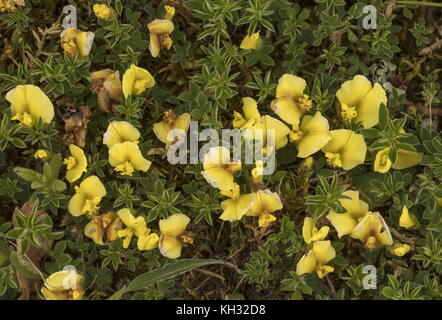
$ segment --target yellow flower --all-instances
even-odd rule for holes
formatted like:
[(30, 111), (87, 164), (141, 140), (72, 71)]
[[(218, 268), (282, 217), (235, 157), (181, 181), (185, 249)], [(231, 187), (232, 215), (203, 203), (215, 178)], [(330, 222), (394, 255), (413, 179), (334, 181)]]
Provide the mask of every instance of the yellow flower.
[(400, 243), (394, 243), (391, 248), (390, 251), (397, 256), (401, 257), (408, 253), (410, 250), (411, 249), (409, 245)]
[(52, 157), (53, 153), (51, 151), (42, 149), (38, 149), (34, 154), (34, 158), (37, 159), (49, 160)]
[(261, 116), (258, 110), (257, 103), (253, 98), (249, 97), (242, 98), (243, 105), (242, 109), (244, 114), (244, 118), (240, 113), (234, 111), (234, 119), (232, 123), (233, 127), (237, 129), (244, 129), (252, 127)]
[(109, 69), (106, 69), (98, 71), (92, 73), (90, 78), (91, 84), (91, 90), (97, 94), (98, 104), (101, 110), (107, 112), (115, 112), (115, 107), (123, 102), (123, 98), (122, 89), (122, 85), (120, 80), (120, 76), (119, 72)]
[(342, 206), (346, 211), (345, 213), (336, 213), (332, 211), (327, 215), (327, 218), (331, 223), (338, 233), (338, 237), (340, 238), (345, 235), (350, 235), (353, 230), (361, 219), (367, 214), (369, 207), (367, 203), (359, 199), (359, 191), (354, 191), (348, 190), (343, 193), (343, 197), (338, 200)]
[(88, 56), (91, 49), (94, 37), (95, 36), (93, 32), (87, 32), (78, 30), (73, 28), (65, 29), (60, 35), (61, 39), (61, 45), (64, 51), (64, 54), (70, 56), (80, 55), (81, 56)]
[(172, 7), (166, 6), (166, 12), (165, 19), (156, 19), (148, 24), (148, 29), (150, 33), (150, 40), (149, 47), (152, 57), (158, 57), (159, 53), (162, 48), (170, 49), (173, 43), (173, 42), (170, 36), (174, 29), (174, 25), (171, 20), (175, 11)]
[(212, 186), (221, 190), (232, 190), (234, 187), (234, 173), (241, 169), (241, 162), (230, 162), (230, 152), (226, 147), (222, 146), (220, 147), (211, 147), (208, 151), (204, 157), (202, 174), (208, 183), (210, 183)]
[(406, 206), (404, 205), (402, 209), (402, 213), (399, 220), (399, 226), (405, 228), (409, 229), (410, 228), (414, 228), (419, 226), (419, 222), (415, 216), (416, 215), (411, 214)]
[[(275, 150), (282, 148), (288, 143), (288, 137), (290, 130), (285, 124), (278, 120), (268, 115), (265, 115), (258, 120), (252, 127), (246, 129), (244, 137), (250, 140), (258, 140), (262, 144), (263, 148), (267, 148), (268, 138), (273, 139), (274, 145)], [(268, 155), (274, 150), (267, 150)]]
[[(107, 213), (97, 216), (93, 216), (90, 222), (85, 226), (84, 230), (84, 234), (88, 237), (92, 239), (96, 244), (100, 245), (104, 245), (108, 242), (115, 241), (118, 237), (118, 232), (121, 228), (121, 221), (116, 213)], [(106, 234), (106, 242), (102, 239)]]
[(305, 158), (315, 153), (325, 146), (331, 139), (331, 136), (329, 134), (329, 124), (327, 119), (321, 115), (320, 111), (317, 111), (314, 116), (307, 115), (303, 117), (300, 127), (298, 124), (293, 125), (293, 129), (290, 133), (290, 139), (296, 143), (298, 148), (298, 152), (297, 156), (301, 158)]
[(97, 17), (104, 20), (110, 20), (112, 19), (114, 15), (114, 11), (109, 7), (105, 4), (97, 4), (93, 5), (93, 10), (96, 16)]
[(412, 152), (401, 149), (398, 150), (396, 161), (393, 165), (388, 155), (391, 149), (389, 148), (385, 148), (377, 152), (374, 163), (374, 171), (381, 172), (379, 173), (384, 173), (388, 172), (390, 168), (399, 170), (408, 168), (416, 165), (420, 163), (423, 156), (423, 154), (421, 153)]
[(324, 226), (322, 227), (318, 230), (315, 226), (315, 220), (310, 217), (306, 217), (304, 220), (303, 228), (302, 229), (302, 233), (304, 240), (307, 244), (309, 244), (316, 241), (323, 240), (327, 237), (329, 231), (329, 227), (328, 226)]
[(382, 173), (384, 173), (388, 172), (391, 167), (392, 163), (388, 156), (390, 149), (391, 148), (386, 148), (377, 152), (374, 163), (374, 171)]
[(33, 85), (18, 85), (7, 93), (5, 99), (11, 103), (12, 120), (18, 120), (22, 125), (29, 126), (34, 126), (39, 117), (43, 123), (47, 123), (51, 122), (54, 116), (54, 108), (52, 103), (42, 90), (38, 87)]
[(329, 273), (334, 271), (334, 268), (326, 264), (332, 260), (336, 257), (336, 253), (329, 240), (325, 241), (315, 241), (311, 250), (301, 258), (297, 265), (296, 270), (297, 275), (301, 275), (316, 272), (319, 278), (323, 278)]
[(161, 234), (159, 245), (159, 249), (162, 255), (171, 259), (175, 259), (180, 257), (183, 243), (193, 243), (192, 238), (188, 236), (185, 231), (187, 226), (190, 221), (190, 218), (183, 214), (174, 214), (165, 219), (160, 219), (159, 226)]
[(255, 50), (259, 49), (261, 41), (260, 40), (260, 33), (259, 31), (249, 36), (245, 36), (240, 45), (241, 50), (242, 49), (251, 50)]
[(103, 136), (103, 143), (110, 148), (116, 144), (127, 142), (139, 143), (137, 142), (140, 137), (140, 132), (134, 126), (127, 122), (123, 121), (112, 121), (109, 125), (106, 131)]
[(254, 193), (241, 195), (240, 192), (240, 188), (238, 184), (234, 184), (233, 190), (222, 190), (221, 194), (231, 198), (226, 200), (222, 201), (221, 206), (223, 212), (219, 219), (231, 222), (241, 220), (242, 216), (246, 214), (251, 206), (255, 197)]
[(159, 239), (158, 235), (155, 233), (151, 233), (149, 228), (147, 227), (146, 222), (144, 218), (140, 216), (136, 218), (133, 216), (128, 208), (124, 208), (117, 212), (118, 216), (122, 221), (127, 228), (122, 230), (119, 230), (118, 233), (119, 238), (124, 238), (123, 245), (124, 249), (128, 248), (134, 235), (138, 238), (137, 242), (137, 246), (140, 251), (147, 250), (151, 250), (157, 247)]
[(139, 170), (145, 172), (150, 168), (151, 162), (143, 157), (141, 152), (137, 144), (133, 142), (125, 142), (114, 144), (109, 150), (109, 162), (111, 166), (113, 166), (115, 171), (119, 172), (123, 175), (131, 176), (135, 170)]
[[(173, 111), (167, 111), (164, 115), (163, 120), (153, 125), (153, 130), (155, 134), (159, 140), (167, 145), (173, 144), (179, 140), (184, 137), (189, 128), (191, 118), (189, 113), (184, 113), (176, 117)], [(179, 132), (173, 132), (174, 129)]]
[(357, 239), (361, 241), (369, 248), (375, 248), (381, 245), (393, 245), (393, 240), (391, 234), (387, 225), (381, 215), (377, 212), (370, 212), (370, 210), (354, 228), (351, 234), (351, 238)]
[(253, 202), (250, 208), (246, 214), (248, 216), (254, 216), (259, 217), (258, 224), (261, 227), (266, 227), (272, 222), (276, 221), (276, 217), (272, 213), (283, 208), (283, 205), (278, 194), (267, 189), (265, 190), (259, 190), (255, 193)]
[(370, 81), (365, 77), (361, 75), (356, 75), (354, 78), (343, 83), (340, 89), (335, 93), (341, 105), (341, 114), (344, 120), (355, 122), (362, 122), (363, 128), (370, 128), (376, 125), (379, 121), (379, 108), (382, 103), (386, 105), (387, 101), (386, 92), (379, 83), (376, 83), (372, 86)]
[(106, 194), (106, 189), (97, 176), (90, 176), (82, 181), (79, 186), (75, 186), (76, 193), (70, 200), (68, 204), (68, 209), (71, 214), (75, 216), (79, 216), (84, 214), (88, 214), (92, 215), (96, 213), (99, 208), (99, 204), (101, 200)]
[(80, 178), (83, 172), (87, 172), (86, 167), (87, 169), (87, 160), (83, 150), (74, 144), (70, 144), (69, 147), (71, 154), (72, 155), (64, 159), (64, 163), (67, 167), (66, 178), (71, 184)]
[(364, 138), (361, 134), (357, 134), (350, 130), (340, 129), (330, 131), (329, 133), (332, 138), (322, 149), (329, 163), (335, 167), (341, 167), (345, 170), (349, 170), (352, 169), (358, 165), (364, 163), (367, 149)]
[(263, 178), (264, 164), (262, 160), (257, 160), (255, 163), (255, 168), (251, 170), (252, 179), (253, 183), (258, 184), (263, 184)]
[(41, 290), (46, 300), (81, 300), (84, 294), (83, 285), (83, 280), (82, 276), (78, 274), (75, 270), (62, 270), (64, 271), (59, 271), (52, 274), (45, 280), (44, 286)]
[(126, 98), (130, 95), (138, 95), (144, 92), (147, 88), (151, 88), (155, 85), (155, 81), (152, 75), (145, 69), (132, 64), (126, 71), (123, 76), (122, 85), (124, 97)]
[(272, 101), (271, 108), (282, 120), (292, 125), (299, 125), (300, 119), (304, 112), (311, 108), (312, 103), (308, 96), (303, 93), (306, 86), (306, 80), (291, 74), (284, 74), (279, 80), (276, 90), (276, 99)]
[(166, 5), (165, 8), (166, 13), (164, 17), (164, 19), (168, 20), (172, 20), (173, 16), (174, 16), (176, 11), (174, 7)]

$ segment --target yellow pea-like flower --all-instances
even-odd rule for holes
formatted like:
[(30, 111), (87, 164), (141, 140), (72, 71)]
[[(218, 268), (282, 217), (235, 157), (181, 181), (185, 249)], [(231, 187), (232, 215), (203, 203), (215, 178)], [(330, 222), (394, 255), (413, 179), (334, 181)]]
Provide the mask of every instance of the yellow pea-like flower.
[(405, 228), (409, 229), (410, 228), (414, 228), (419, 226), (419, 222), (416, 217), (415, 215), (411, 214), (406, 206), (404, 205), (402, 209), (402, 212), (399, 221), (399, 226)]
[(272, 101), (271, 108), (281, 119), (291, 125), (299, 125), (301, 116), (312, 107), (312, 103), (308, 96), (303, 93), (306, 87), (306, 80), (291, 74), (284, 74), (279, 80), (276, 90), (276, 99)]
[(123, 245), (125, 249), (129, 247), (132, 239), (135, 235), (138, 238), (137, 243), (137, 247), (140, 251), (147, 250), (151, 250), (157, 247), (159, 239), (158, 235), (155, 233), (151, 233), (151, 230), (147, 227), (146, 222), (144, 218), (140, 216), (135, 218), (127, 207), (118, 211), (117, 214), (118, 216), (126, 227), (126, 228), (118, 231), (118, 238), (124, 238)]
[(85, 214), (93, 215), (97, 212), (99, 208), (99, 204), (104, 196), (106, 195), (106, 191), (105, 187), (102, 183), (97, 176), (90, 176), (82, 181), (79, 186), (75, 186), (76, 193), (70, 200), (68, 204), (68, 209), (71, 214), (75, 216), (79, 216)]
[(390, 251), (390, 252), (397, 256), (401, 257), (408, 253), (409, 252), (411, 248), (409, 245), (401, 243), (395, 243), (391, 246)]
[(189, 113), (184, 113), (178, 116), (175, 115), (173, 111), (167, 111), (164, 115), (163, 120), (153, 125), (153, 130), (155, 134), (159, 140), (167, 145), (170, 145), (175, 143), (179, 140), (184, 137), (187, 132), (189, 128), (191, 118)]
[(210, 148), (204, 157), (203, 162), (203, 168), (204, 170), (200, 173), (203, 175), (207, 182), (211, 184), (212, 186), (221, 190), (232, 190), (234, 187), (234, 173), (241, 169), (241, 162), (231, 162), (229, 149), (223, 146), (219, 147), (214, 147)]
[(252, 127), (261, 117), (261, 116), (258, 110), (257, 102), (253, 98), (249, 97), (243, 97), (242, 100), (243, 105), (242, 109), (244, 114), (244, 116), (234, 110), (234, 119), (232, 123), (233, 127), (237, 129), (244, 129)]
[(346, 170), (350, 170), (359, 165), (364, 163), (367, 150), (366, 144), (363, 136), (350, 130), (342, 129), (328, 131), (332, 139), (321, 149), (325, 154), (328, 163), (335, 167), (340, 167)]
[(73, 28), (65, 29), (60, 35), (61, 39), (61, 45), (64, 51), (64, 55), (73, 56), (78, 55), (83, 57), (88, 56), (92, 47), (94, 36), (95, 36), (93, 32), (87, 32), (78, 30)]
[(324, 226), (319, 229), (319, 230), (316, 228), (314, 219), (310, 217), (306, 217), (304, 220), (303, 228), (302, 229), (302, 233), (304, 240), (308, 245), (312, 242), (323, 240), (327, 237), (329, 231), (329, 227), (328, 226)]
[(331, 223), (338, 233), (338, 237), (340, 238), (345, 235), (350, 235), (360, 220), (368, 213), (369, 207), (367, 203), (359, 199), (359, 191), (354, 191), (348, 190), (343, 193), (343, 197), (338, 200), (342, 206), (346, 211), (345, 213), (336, 213), (332, 211), (327, 215), (327, 218)]
[(249, 36), (248, 35), (244, 37), (240, 45), (241, 50), (242, 49), (249, 50), (259, 50), (259, 48), (261, 44), (260, 36), (260, 32), (259, 31)]
[(290, 138), (297, 144), (298, 152), (297, 156), (301, 158), (305, 158), (315, 153), (325, 146), (331, 139), (331, 136), (329, 134), (329, 124), (327, 119), (318, 111), (314, 116), (307, 115), (302, 118), (301, 126), (293, 125), (293, 129), (290, 133)]
[(362, 122), (363, 128), (370, 128), (379, 123), (379, 108), (382, 103), (386, 105), (387, 101), (386, 92), (379, 83), (376, 83), (372, 86), (370, 81), (362, 75), (356, 75), (353, 79), (347, 81), (342, 84), (340, 89), (335, 93), (341, 105), (341, 114), (344, 120), (354, 122)]
[(114, 10), (105, 4), (94, 4), (93, 7), (94, 14), (99, 18), (105, 20), (111, 20), (114, 16)]
[(71, 154), (72, 155), (64, 159), (64, 163), (67, 167), (66, 178), (70, 183), (72, 183), (79, 179), (83, 173), (83, 172), (87, 172), (87, 160), (83, 150), (74, 144), (70, 144), (69, 147)]
[(149, 47), (152, 57), (157, 57), (159, 54), (162, 48), (170, 49), (173, 43), (173, 42), (170, 36), (174, 29), (174, 25), (172, 21), (171, 21), (175, 13), (175, 8), (169, 6), (165, 6), (166, 14), (164, 19), (156, 19), (148, 24), (148, 29), (150, 33), (150, 40)]
[(115, 171), (119, 172), (123, 175), (131, 176), (135, 170), (139, 170), (145, 172), (150, 168), (151, 162), (143, 157), (141, 152), (137, 143), (126, 141), (128, 142), (118, 143), (113, 145), (109, 150), (109, 164), (113, 167)]
[(222, 190), (220, 193), (230, 198), (221, 202), (221, 207), (223, 212), (219, 219), (231, 222), (240, 220), (249, 210), (255, 197), (253, 193), (241, 195), (240, 192), (240, 188), (238, 184), (234, 184), (233, 190)]
[(12, 120), (18, 120), (23, 126), (34, 126), (39, 118), (43, 123), (47, 123), (51, 122), (54, 116), (54, 108), (52, 103), (43, 91), (39, 87), (32, 85), (18, 85), (6, 94), (5, 99), (12, 105), (10, 106), (12, 113)]
[(126, 98), (130, 95), (138, 95), (144, 92), (146, 89), (151, 88), (155, 85), (155, 80), (148, 70), (145, 69), (132, 64), (126, 71), (123, 76), (122, 82), (122, 86), (124, 97)]
[(352, 231), (351, 236), (352, 238), (357, 239), (363, 242), (367, 247), (371, 249), (383, 245), (393, 245), (393, 240), (389, 228), (386, 223), (382, 216), (377, 212), (371, 212), (369, 211), (355, 227)]
[(112, 121), (109, 125), (106, 131), (103, 136), (103, 142), (109, 149), (116, 144), (128, 142), (138, 143), (140, 136), (140, 132), (134, 126), (127, 122), (123, 121)]
[(377, 152), (374, 163), (374, 171), (382, 173), (388, 172), (391, 168), (399, 170), (404, 169), (420, 164), (423, 154), (404, 150), (399, 148), (396, 160), (394, 164), (390, 160), (388, 155), (391, 149), (392, 148), (385, 148)]
[(83, 283), (83, 277), (74, 270), (65, 270), (56, 272), (52, 274), (45, 280), (44, 285), (41, 291), (44, 296), (46, 300), (81, 300), (84, 294)]
[(268, 189), (264, 190), (259, 190), (255, 193), (253, 202), (250, 208), (246, 214), (248, 216), (252, 216), (259, 217), (258, 224), (261, 227), (266, 227), (272, 222), (276, 221), (276, 217), (272, 214), (276, 211), (281, 210), (283, 207), (282, 201), (281, 201), (279, 196), (276, 192), (272, 192)]
[(315, 241), (311, 250), (301, 258), (297, 265), (296, 270), (296, 274), (299, 275), (307, 274), (316, 272), (319, 278), (323, 278), (329, 273), (334, 271), (334, 268), (326, 264), (332, 260), (336, 257), (336, 253), (335, 249), (331, 246), (331, 242), (328, 240), (324, 241)]
[(389, 171), (392, 165), (392, 163), (388, 155), (390, 150), (390, 148), (385, 148), (379, 151), (378, 151), (375, 157), (374, 166), (374, 171), (382, 173), (385, 173)]
[[(92, 239), (96, 244), (100, 245), (104, 245), (108, 242), (115, 241), (118, 237), (118, 232), (121, 228), (121, 221), (116, 213), (111, 212), (96, 216), (93, 216), (90, 222), (85, 226), (84, 230), (84, 234), (88, 237)], [(106, 240), (103, 239), (106, 235)]]
[(186, 228), (190, 221), (189, 217), (183, 214), (174, 214), (165, 219), (160, 219), (159, 226), (161, 234), (159, 245), (159, 250), (162, 255), (171, 259), (175, 259), (180, 257), (183, 244), (186, 243), (193, 243), (192, 239), (186, 232)]

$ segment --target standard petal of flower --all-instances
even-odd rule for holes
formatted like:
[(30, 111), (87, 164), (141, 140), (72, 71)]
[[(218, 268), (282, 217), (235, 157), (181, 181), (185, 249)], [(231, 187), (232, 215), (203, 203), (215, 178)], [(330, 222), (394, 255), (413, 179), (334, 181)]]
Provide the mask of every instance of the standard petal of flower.
[(316, 259), (319, 264), (324, 265), (336, 257), (336, 253), (329, 240), (324, 240), (326, 241), (318, 241), (314, 242), (312, 251), (316, 254), (315, 255)]
[(312, 250), (310, 252), (302, 257), (298, 263), (296, 269), (296, 274), (299, 275), (307, 274), (315, 272), (316, 266), (317, 266), (317, 262), (314, 254)]
[(327, 218), (336, 230), (338, 233), (338, 237), (340, 238), (345, 235), (349, 235), (357, 224), (357, 220), (348, 213), (339, 214), (332, 212), (330, 212), (327, 216)]
[(137, 142), (140, 137), (140, 132), (134, 126), (127, 122), (123, 121), (112, 121), (109, 125), (107, 130), (103, 136), (103, 143), (107, 145), (109, 148), (118, 143), (122, 143), (127, 141), (132, 142)]
[(174, 214), (165, 219), (160, 220), (159, 225), (160, 230), (162, 235), (171, 236), (177, 237), (183, 234), (187, 226), (190, 221), (189, 217), (183, 214)]
[(18, 113), (28, 112), (26, 107), (27, 103), (26, 95), (27, 89), (26, 91), (27, 86), (25, 85), (19, 85), (7, 92), (5, 98), (11, 105), (12, 114), (14, 115)]
[(341, 87), (336, 93), (336, 95), (341, 104), (345, 104), (352, 107), (359, 103), (366, 94), (370, 91), (372, 87), (370, 81), (364, 76), (360, 75), (356, 75), (352, 80), (345, 81), (341, 86)]
[(343, 165), (343, 169), (350, 170), (359, 165), (364, 163), (367, 149), (366, 144), (364, 138), (361, 134), (356, 134), (352, 132), (343, 151), (341, 152)]
[(387, 101), (386, 92), (379, 83), (375, 83), (373, 87), (363, 98), (359, 103), (357, 110), (357, 116), (355, 120), (357, 122), (362, 122), (363, 128), (370, 128), (376, 125), (379, 121), (379, 108), (381, 103), (386, 105)]
[(150, 33), (161, 34), (170, 34), (172, 33), (174, 29), (174, 25), (172, 21), (165, 19), (157, 19), (148, 24), (148, 29)]
[(341, 204), (346, 210), (350, 215), (356, 218), (359, 218), (363, 216), (367, 213), (369, 208), (368, 203), (365, 202), (359, 199), (359, 193), (358, 191), (348, 190), (343, 193), (343, 196), (349, 197), (351, 199), (347, 199), (343, 197), (339, 199), (339, 200)]
[(98, 177), (96, 176), (90, 176), (81, 182), (80, 187), (80, 188), (85, 194), (87, 198), (102, 197), (106, 196), (106, 191), (105, 187)]
[(399, 149), (396, 161), (392, 166), (395, 169), (400, 170), (404, 169), (420, 164), (421, 160), (422, 160), (423, 154), (421, 153), (417, 153)]
[(301, 78), (291, 74), (284, 74), (279, 80), (276, 90), (276, 98), (289, 97), (293, 98), (297, 98), (302, 97), (306, 86), (306, 81)]
[(83, 207), (85, 199), (85, 194), (80, 192), (81, 193), (77, 193), (74, 195), (72, 197), (69, 201), (68, 206), (68, 211), (74, 216), (80, 216), (84, 214), (83, 209)]

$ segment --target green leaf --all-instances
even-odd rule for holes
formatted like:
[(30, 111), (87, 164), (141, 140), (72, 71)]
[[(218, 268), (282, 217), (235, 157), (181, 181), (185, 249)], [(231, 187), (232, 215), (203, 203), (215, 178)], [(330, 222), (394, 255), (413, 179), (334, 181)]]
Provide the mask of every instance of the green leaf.
[(123, 286), (121, 289), (116, 292), (111, 296), (106, 300), (119, 300), (126, 292), (126, 286)]
[(222, 260), (214, 259), (183, 259), (166, 265), (162, 267), (149, 272), (143, 274), (137, 277), (129, 283), (127, 287), (126, 292), (139, 290), (143, 289), (156, 282), (170, 279), (185, 273), (195, 268), (215, 264), (222, 264), (230, 267), (234, 269), (238, 268), (234, 265), (229, 263)]
[(23, 273), (24, 276), (29, 279), (41, 279), (40, 273), (38, 271), (33, 265), (22, 256), (19, 255), (16, 251), (12, 251), (10, 255), (10, 261), (13, 266), (18, 270)]

